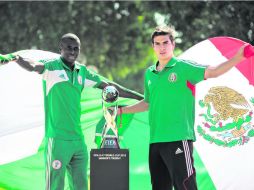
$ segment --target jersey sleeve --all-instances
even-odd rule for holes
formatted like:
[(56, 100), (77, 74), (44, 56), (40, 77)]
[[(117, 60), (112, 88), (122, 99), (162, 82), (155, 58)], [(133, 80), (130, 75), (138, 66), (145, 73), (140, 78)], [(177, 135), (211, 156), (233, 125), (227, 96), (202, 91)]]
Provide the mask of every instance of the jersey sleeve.
[(85, 70), (85, 81), (84, 86), (87, 87), (98, 87), (102, 82), (102, 80), (98, 74), (94, 72), (89, 70), (85, 67), (84, 66)]
[(53, 60), (41, 60), (38, 62), (43, 63), (44, 67), (44, 70), (39, 74), (45, 75), (45, 71), (48, 70), (50, 70), (51, 65), (52, 61)]
[(186, 65), (187, 72), (185, 73), (188, 73), (188, 81), (192, 83), (194, 85), (198, 83), (199, 82), (204, 80), (205, 71), (207, 67), (206, 65), (201, 65), (194, 62), (188, 61)]

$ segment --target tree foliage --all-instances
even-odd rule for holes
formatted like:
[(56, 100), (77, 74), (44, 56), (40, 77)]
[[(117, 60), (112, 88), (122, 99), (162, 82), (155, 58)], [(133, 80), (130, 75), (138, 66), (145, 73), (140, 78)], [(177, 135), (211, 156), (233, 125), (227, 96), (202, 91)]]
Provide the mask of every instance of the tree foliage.
[(150, 6), (154, 12), (159, 12), (162, 14), (164, 14), (167, 19), (166, 23), (169, 23), (173, 25), (179, 33), (180, 40), (178, 45), (184, 50), (201, 41), (208, 38), (218, 36), (228, 36), (238, 38), (247, 42), (254, 43), (254, 38), (253, 34), (254, 30), (254, 23), (253, 21), (254, 13), (252, 10), (254, 6), (254, 2), (248, 1), (209, 1), (197, 2), (199, 1), (191, 2), (179, 2), (166, 1), (162, 2), (158, 2), (154, 3), (158, 6)]
[(137, 1), (87, 1), (83, 2), (79, 1), (37, 1), (15, 2), (12, 1), (8, 2), (0, 2), (0, 22), (2, 28), (0, 32), (0, 49), (2, 54), (16, 51), (24, 49), (38, 49), (50, 51), (58, 53), (58, 43), (60, 38), (64, 33), (71, 32), (76, 34), (80, 37), (82, 45), (79, 61), (88, 65), (94, 65), (98, 68), (99, 73), (127, 87), (143, 93), (143, 75), (145, 68), (154, 63), (155, 59), (152, 52), (150, 40), (150, 35), (154, 27), (158, 24), (170, 24), (174, 26), (177, 32), (177, 51), (180, 52), (205, 39), (216, 36), (231, 36), (252, 43), (254, 42), (253, 36), (254, 26), (252, 18), (254, 14), (252, 10), (254, 3), (249, 1), (238, 2), (204, 1), (200, 2), (196, 1), (190, 2), (186, 1), (182, 2), (178, 1), (151, 1), (147, 2)]

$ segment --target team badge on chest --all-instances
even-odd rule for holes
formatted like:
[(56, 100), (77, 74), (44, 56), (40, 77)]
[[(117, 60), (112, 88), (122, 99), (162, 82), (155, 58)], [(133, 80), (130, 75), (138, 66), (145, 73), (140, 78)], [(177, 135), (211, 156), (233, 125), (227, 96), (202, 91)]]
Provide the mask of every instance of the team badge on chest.
[(57, 170), (61, 168), (62, 164), (61, 161), (57, 160), (54, 160), (52, 163), (52, 165), (53, 169)]
[(79, 75), (78, 78), (78, 82), (81, 86), (82, 85), (83, 79), (81, 78), (83, 77)]
[(176, 82), (177, 80), (177, 74), (175, 73), (170, 73), (168, 77), (169, 82)]

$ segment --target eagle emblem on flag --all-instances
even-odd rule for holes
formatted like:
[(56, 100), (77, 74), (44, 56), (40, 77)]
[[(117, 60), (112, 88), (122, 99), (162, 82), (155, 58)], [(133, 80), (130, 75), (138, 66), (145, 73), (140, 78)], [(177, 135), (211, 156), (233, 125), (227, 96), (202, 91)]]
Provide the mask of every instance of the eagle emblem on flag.
[(243, 145), (248, 142), (250, 138), (254, 136), (254, 128), (251, 122), (253, 115), (252, 107), (250, 102), (253, 102), (253, 98), (249, 101), (240, 93), (228, 87), (224, 86), (218, 86), (210, 88), (204, 99), (199, 101), (200, 110), (203, 112), (199, 114), (202, 122), (197, 126), (197, 130), (199, 134), (205, 139), (217, 145), (227, 147), (232, 147), (238, 145)]

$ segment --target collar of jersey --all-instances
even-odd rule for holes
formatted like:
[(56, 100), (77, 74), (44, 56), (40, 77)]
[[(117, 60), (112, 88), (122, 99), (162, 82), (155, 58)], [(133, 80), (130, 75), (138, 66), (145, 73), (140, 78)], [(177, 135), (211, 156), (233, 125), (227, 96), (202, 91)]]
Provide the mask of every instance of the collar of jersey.
[[(177, 59), (174, 57), (173, 56), (167, 64), (166, 64), (165, 68), (171, 68), (175, 66), (177, 62)], [(152, 66), (151, 70), (157, 72), (158, 72), (156, 68), (159, 62), (158, 63), (158, 60), (156, 64)]]
[[(70, 71), (72, 71), (64, 62), (60, 57), (60, 60), (64, 68)], [(76, 62), (75, 60), (74, 66), (74, 70), (77, 69), (79, 69), (79, 67)]]

